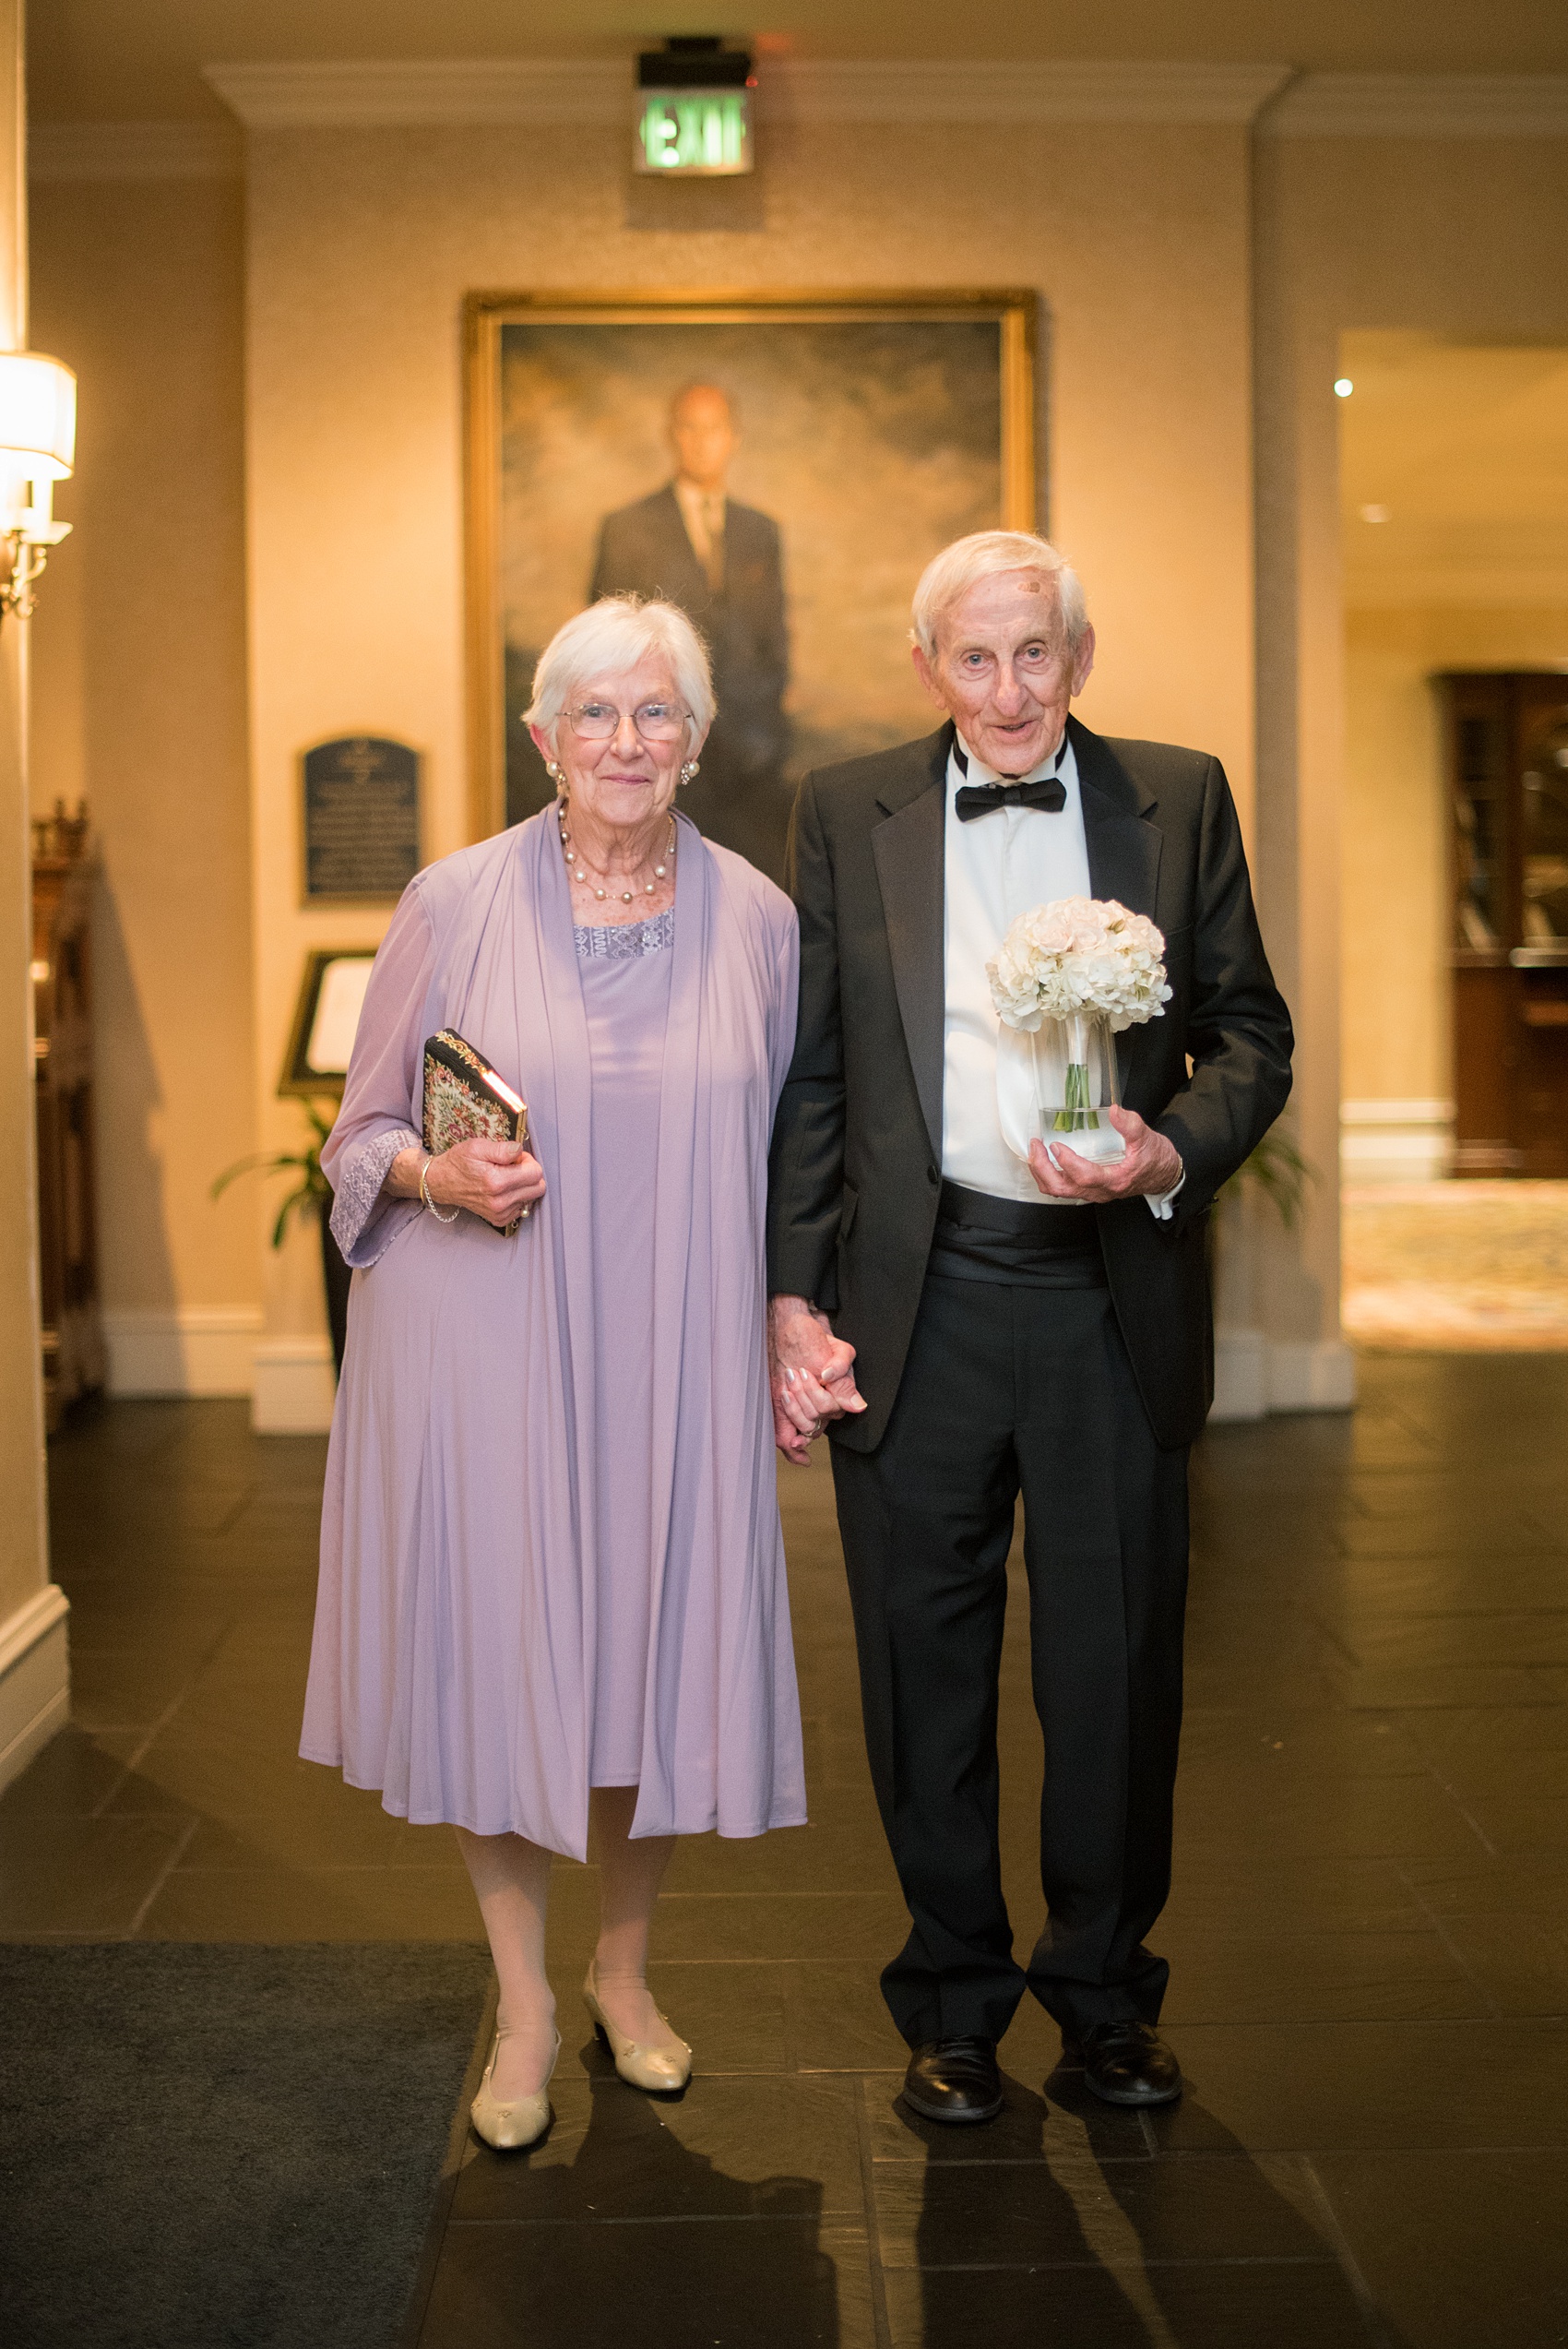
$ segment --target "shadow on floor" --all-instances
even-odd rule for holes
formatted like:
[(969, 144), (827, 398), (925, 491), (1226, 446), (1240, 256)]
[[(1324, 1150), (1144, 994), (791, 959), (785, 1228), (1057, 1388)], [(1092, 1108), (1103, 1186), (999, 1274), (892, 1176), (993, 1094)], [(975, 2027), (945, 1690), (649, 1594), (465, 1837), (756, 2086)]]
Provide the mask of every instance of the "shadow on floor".
[(1374, 2312), (1309, 2163), (1302, 2156), (1253, 2154), (1218, 2122), (1191, 2087), (1180, 2108), (1152, 2116), (1106, 2107), (1086, 2091), (1077, 2067), (1058, 2064), (1038, 2093), (1004, 2069), (1005, 2110), (989, 2128), (937, 2128), (905, 2111), (893, 2079), (877, 2084), (867, 2101), (881, 2268), (885, 2285), (886, 2338), (898, 2349), (952, 2349), (970, 2340), (1001, 2349), (1405, 2349), (1397, 2334)]
[[(837, 2266), (822, 2244), (824, 2184), (809, 2176), (732, 2176), (689, 2140), (702, 2136), (698, 2093), (656, 2099), (625, 2087), (596, 2044), (564, 2058), (552, 2092), (556, 2118), (540, 2147), (514, 2156), (494, 2153), (470, 2138), (451, 2204), (419, 2342), (462, 2342), (476, 2349), (528, 2339), (585, 2349), (623, 2349), (632, 2338), (663, 2348), (839, 2349)], [(754, 2138), (766, 2140), (768, 2121), (759, 2114)]]

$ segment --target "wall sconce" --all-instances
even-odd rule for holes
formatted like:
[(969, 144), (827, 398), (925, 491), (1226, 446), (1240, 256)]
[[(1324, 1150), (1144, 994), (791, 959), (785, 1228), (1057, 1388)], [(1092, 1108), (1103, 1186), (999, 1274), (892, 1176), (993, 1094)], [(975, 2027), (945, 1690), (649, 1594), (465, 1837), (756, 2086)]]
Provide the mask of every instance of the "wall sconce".
[(0, 588), (0, 612), (29, 617), (34, 609), (32, 589), (45, 567), (49, 550), (68, 535), (71, 525), (53, 520), (52, 507), (53, 482), (70, 477), (74, 465), (76, 422), (76, 379), (73, 372), (55, 358), (35, 352), (0, 352), (0, 538), (10, 552), (10, 573)]

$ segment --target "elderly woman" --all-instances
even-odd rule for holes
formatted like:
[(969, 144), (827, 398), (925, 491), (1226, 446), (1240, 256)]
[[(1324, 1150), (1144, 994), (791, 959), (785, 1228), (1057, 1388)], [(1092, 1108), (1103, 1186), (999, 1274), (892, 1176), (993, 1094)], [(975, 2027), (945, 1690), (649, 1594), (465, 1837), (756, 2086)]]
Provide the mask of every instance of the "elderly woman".
[[(671, 605), (603, 600), (564, 626), (539, 662), (529, 722), (559, 795), (521, 826), (424, 869), (406, 891), (374, 963), (339, 1118), (322, 1160), (336, 1194), (332, 1228), (355, 1271), (349, 1344), (329, 1450), (318, 1604), (302, 1749), (413, 1822), (453, 1824), (481, 1905), (500, 1983), (497, 2036), (472, 2112), (489, 2143), (523, 2147), (543, 2132), (559, 2038), (543, 1956), (551, 1854), (586, 1857), (591, 1817), (600, 1876), (600, 1927), (583, 1997), (623, 2078), (648, 2090), (683, 2087), (692, 2055), (653, 2004), (645, 1977), (651, 1913), (677, 1834), (747, 1836), (804, 1820), (803, 1773), (765, 1365), (763, 1222), (768, 1135), (794, 1034), (798, 945), (794, 910), (773, 884), (673, 811), (714, 713), (701, 641)], [(529, 1147), (475, 1138), (429, 1158), (420, 1141), (423, 1045), (452, 1028), (528, 1102)]]

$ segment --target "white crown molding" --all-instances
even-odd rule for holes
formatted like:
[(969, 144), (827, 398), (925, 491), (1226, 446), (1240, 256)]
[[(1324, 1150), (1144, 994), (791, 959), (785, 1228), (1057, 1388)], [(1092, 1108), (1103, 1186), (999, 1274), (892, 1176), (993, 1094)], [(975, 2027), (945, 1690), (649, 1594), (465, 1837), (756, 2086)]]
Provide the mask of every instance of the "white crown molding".
[(203, 68), (204, 78), (248, 129), (260, 131), (316, 127), (434, 126), (545, 123), (615, 125), (628, 120), (633, 72), (629, 62), (545, 60), (388, 61), (214, 65)]
[[(1246, 124), (1289, 77), (1286, 66), (1047, 62), (947, 64), (897, 61), (765, 64), (759, 78), (758, 117), (807, 123), (1024, 122)], [(630, 62), (556, 60), (218, 64), (203, 69), (209, 85), (251, 130), (356, 126), (626, 123), (632, 89)]]
[(1272, 137), (1557, 137), (1568, 136), (1568, 75), (1442, 76), (1387, 74), (1305, 74), (1287, 88), (1259, 125), (1260, 134)]
[(895, 61), (786, 64), (768, 68), (760, 81), (758, 112), (810, 122), (1163, 123), (1246, 125), (1289, 78), (1284, 66), (1048, 61), (990, 62), (961, 64)]
[(244, 172), (243, 142), (235, 125), (229, 121), (172, 121), (130, 122), (44, 121), (29, 126), (28, 173), (33, 182), (205, 180), (238, 178)]
[[(758, 92), (759, 119), (800, 123), (1027, 123), (1249, 125), (1268, 137), (1541, 137), (1568, 136), (1568, 76), (1303, 75), (1291, 82), (1286, 66), (1063, 61), (951, 64), (894, 60), (765, 64)], [(247, 129), (557, 124), (617, 127), (628, 120), (631, 61), (544, 59), (215, 65), (203, 70), (209, 85)], [(35, 123), (30, 136), (30, 174), (35, 181), (229, 179), (243, 170), (242, 149), (232, 125), (216, 122), (73, 122)]]

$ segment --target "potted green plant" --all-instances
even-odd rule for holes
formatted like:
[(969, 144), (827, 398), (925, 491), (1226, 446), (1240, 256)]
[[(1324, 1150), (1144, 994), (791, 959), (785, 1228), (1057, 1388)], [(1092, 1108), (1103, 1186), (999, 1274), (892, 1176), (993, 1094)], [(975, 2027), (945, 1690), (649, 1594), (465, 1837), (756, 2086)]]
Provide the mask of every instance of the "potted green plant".
[(326, 1301), (336, 1373), (340, 1376), (346, 1339), (348, 1300), (351, 1273), (331, 1233), (329, 1220), (334, 1196), (321, 1168), (321, 1151), (335, 1121), (313, 1100), (302, 1099), (300, 1104), (312, 1128), (310, 1139), (301, 1151), (252, 1154), (224, 1170), (211, 1185), (211, 1196), (216, 1200), (233, 1181), (245, 1174), (296, 1175), (297, 1181), (279, 1204), (270, 1237), (274, 1250), (282, 1247), (291, 1215), (315, 1220), (319, 1228)]
[(1239, 1170), (1219, 1190), (1220, 1198), (1251, 1189), (1262, 1194), (1275, 1207), (1286, 1230), (1292, 1230), (1305, 1207), (1307, 1189), (1316, 1178), (1316, 1171), (1281, 1124), (1270, 1127)]

